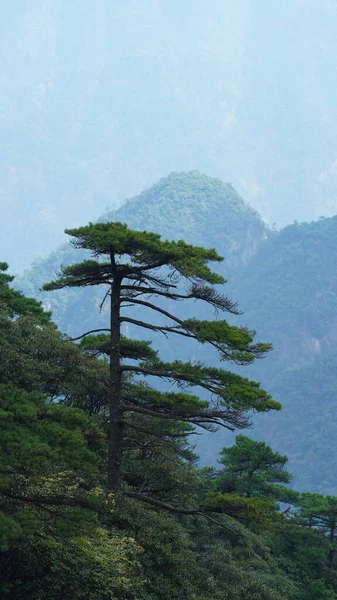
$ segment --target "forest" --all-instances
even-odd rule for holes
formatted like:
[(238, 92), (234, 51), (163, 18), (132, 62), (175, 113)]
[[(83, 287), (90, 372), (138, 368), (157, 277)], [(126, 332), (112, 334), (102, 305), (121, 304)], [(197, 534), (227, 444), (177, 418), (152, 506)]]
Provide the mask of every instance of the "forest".
[[(71, 260), (58, 266), (56, 278), (43, 281), (44, 294), (63, 294), (57, 302), (66, 304), (65, 295), (95, 291), (95, 300), (90, 305), (90, 320), (83, 311), (76, 316), (77, 333), (62, 332), (41, 302), (17, 290), (5, 262), (1, 264), (0, 293), (1, 342), (0, 385), (1, 418), (0, 559), (1, 597), (5, 599), (186, 600), (226, 599), (231, 600), (321, 600), (337, 598), (337, 497), (313, 490), (297, 491), (287, 466), (287, 456), (266, 443), (244, 435), (255, 415), (282, 415), (281, 405), (251, 377), (253, 363), (262, 364), (273, 354), (269, 340), (259, 341), (256, 332), (245, 325), (236, 299), (226, 295), (229, 287), (219, 269), (223, 258), (217, 251), (177, 239), (168, 241), (155, 234), (108, 218), (66, 231), (71, 241)], [(216, 460), (206, 465), (202, 440), (218, 436), (217, 430), (234, 431), (235, 438), (220, 449)], [(234, 212), (251, 210), (234, 197)], [(235, 255), (229, 270), (239, 268)], [(263, 231), (257, 215), (249, 214), (260, 225), (255, 231)], [(271, 244), (280, 238), (271, 234)]]

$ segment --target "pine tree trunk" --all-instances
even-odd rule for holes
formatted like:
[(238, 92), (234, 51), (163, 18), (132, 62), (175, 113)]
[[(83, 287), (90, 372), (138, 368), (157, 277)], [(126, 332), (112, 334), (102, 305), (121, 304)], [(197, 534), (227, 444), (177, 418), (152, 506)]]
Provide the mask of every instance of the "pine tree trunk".
[(111, 289), (110, 298), (111, 306), (110, 321), (111, 335), (110, 358), (110, 397), (109, 414), (108, 455), (108, 492), (112, 492), (118, 494), (122, 484), (122, 473), (123, 441), (124, 429), (122, 420), (121, 399), (120, 339), (120, 291), (121, 281), (115, 276)]
[(333, 567), (335, 551), (334, 547), (335, 535), (335, 531), (336, 527), (335, 523), (331, 523), (330, 526), (330, 531), (329, 536), (330, 546), (328, 554), (328, 563), (329, 569)]

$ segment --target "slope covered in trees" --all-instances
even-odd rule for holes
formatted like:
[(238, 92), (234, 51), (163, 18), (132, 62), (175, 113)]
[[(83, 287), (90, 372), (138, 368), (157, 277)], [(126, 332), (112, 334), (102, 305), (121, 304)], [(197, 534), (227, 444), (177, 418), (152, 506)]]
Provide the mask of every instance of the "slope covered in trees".
[(256, 211), (240, 197), (231, 184), (224, 184), (221, 180), (202, 175), (197, 170), (185, 173), (173, 173), (137, 196), (128, 200), (116, 211), (110, 211), (105, 215), (104, 219), (126, 222), (135, 229), (148, 229), (175, 240), (182, 239), (190, 243), (197, 241), (198, 245), (206, 246), (213, 245), (225, 258), (225, 269), (228, 274), (232, 267), (245, 263), (267, 236), (269, 229)]
[(337, 281), (334, 268), (337, 236), (337, 216), (310, 223), (294, 224), (285, 228), (279, 232), (274, 232), (244, 268), (233, 275), (230, 282), (232, 289), (242, 298), (241, 305), (247, 319), (253, 318), (259, 331), (264, 336), (267, 330), (274, 347), (278, 360), (273, 362), (275, 370), (285, 366), (300, 366), (309, 362), (317, 356), (333, 348), (337, 337), (336, 315)]
[(337, 421), (335, 416), (337, 359), (335, 349), (337, 334), (337, 284), (335, 262), (337, 239), (337, 217), (310, 223), (294, 224), (271, 236), (243, 270), (234, 274), (229, 285), (231, 292), (242, 299), (241, 304), (245, 314), (245, 321), (254, 323), (262, 336), (269, 335), (268, 339), (273, 345), (273, 357), (267, 356), (265, 360), (253, 368), (252, 375), (260, 380), (284, 406), (279, 422), (272, 417), (264, 422), (256, 421), (254, 434), (266, 440), (279, 450), (288, 454), (292, 471), (296, 477), (296, 484), (302, 489), (314, 489), (332, 493), (337, 491), (336, 450), (334, 442), (337, 431)]
[(268, 417), (268, 425), (257, 420), (253, 436), (258, 436), (279, 449), (286, 451), (289, 458), (289, 467), (296, 476), (296, 487), (303, 490), (314, 490), (324, 493), (335, 494), (337, 489), (337, 453), (335, 441), (337, 428), (336, 410), (337, 368), (337, 357), (336, 348), (321, 354), (309, 363), (301, 367), (290, 368), (281, 373), (268, 387), (274, 396), (282, 402), (283, 409), (279, 421)]
[[(5, 348), (6, 361), (0, 363), (0, 467), (2, 475), (0, 490), (0, 592), (4, 600), (89, 600), (281, 600), (335, 600), (337, 596), (337, 537), (335, 515), (337, 499), (316, 494), (298, 494), (285, 487), (291, 478), (285, 467), (287, 459), (263, 443), (258, 443), (240, 435), (233, 446), (222, 450), (219, 468), (196, 470), (193, 449), (178, 427), (173, 436), (152, 435), (158, 428), (159, 415), (147, 418), (146, 429), (139, 418), (125, 439), (122, 489), (132, 492), (122, 498), (111, 495), (107, 481), (108, 428), (109, 418), (105, 409), (104, 390), (109, 377), (108, 362), (96, 358), (102, 338), (83, 345), (76, 345), (60, 333), (36, 301), (27, 298), (10, 287), (11, 280), (3, 263), (0, 281), (1, 346)], [(124, 357), (147, 348), (123, 339)], [(83, 268), (76, 265), (63, 272), (71, 285), (71, 278), (83, 275)], [(84, 228), (72, 234), (88, 235), (92, 230)], [(111, 231), (110, 224), (101, 224), (98, 231)], [(288, 503), (287, 511), (280, 511), (279, 500)], [(131, 245), (134, 253), (137, 236), (133, 236)], [(190, 273), (189, 259), (184, 267)], [(158, 406), (163, 408), (163, 394)], [(117, 243), (115, 234), (110, 243)]]

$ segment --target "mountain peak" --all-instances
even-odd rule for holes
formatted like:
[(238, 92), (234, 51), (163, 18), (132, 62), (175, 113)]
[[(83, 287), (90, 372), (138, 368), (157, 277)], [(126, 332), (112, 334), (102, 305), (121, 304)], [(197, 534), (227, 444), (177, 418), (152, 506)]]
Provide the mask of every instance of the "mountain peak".
[(136, 196), (128, 199), (118, 210), (111, 211), (104, 215), (103, 220), (117, 220), (126, 222), (129, 227), (154, 231), (169, 239), (183, 239), (187, 242), (207, 247), (214, 247), (229, 260), (229, 264), (233, 261), (244, 260), (255, 251), (259, 244), (267, 237), (268, 229), (259, 214), (242, 199), (230, 183), (226, 183), (193, 170), (186, 172), (173, 172)]

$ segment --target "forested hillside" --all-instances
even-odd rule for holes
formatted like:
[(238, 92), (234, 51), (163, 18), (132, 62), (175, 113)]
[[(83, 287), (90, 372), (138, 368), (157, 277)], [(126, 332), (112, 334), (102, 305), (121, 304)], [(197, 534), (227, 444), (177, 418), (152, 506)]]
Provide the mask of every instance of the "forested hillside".
[(231, 294), (239, 298), (247, 322), (254, 324), (262, 337), (273, 343), (274, 352), (254, 367), (253, 372), (283, 405), (283, 411), (279, 421), (272, 418), (266, 422), (256, 423), (255, 434), (266, 440), (281, 451), (287, 451), (297, 484), (303, 489), (314, 489), (335, 492), (337, 488), (337, 455), (334, 441), (337, 430), (337, 422), (335, 410), (337, 359), (335, 350), (337, 337), (337, 283), (335, 266), (337, 241), (337, 216), (310, 223), (295, 224), (273, 234), (259, 250), (246, 267), (234, 274), (229, 283)]
[(233, 268), (246, 263), (249, 258), (256, 253), (257, 249), (268, 236), (269, 229), (258, 213), (240, 197), (231, 184), (224, 184), (221, 180), (202, 175), (197, 170), (186, 173), (173, 173), (137, 196), (128, 200), (116, 211), (109, 211), (103, 218), (107, 220), (118, 220), (124, 222), (137, 229), (147, 228), (175, 240), (183, 239), (191, 243), (197, 241), (198, 245), (215, 247), (225, 258), (225, 270), (231, 273)]
[[(260, 336), (273, 344), (273, 352), (250, 368), (250, 375), (260, 381), (284, 407), (281, 415), (254, 419), (253, 436), (266, 441), (289, 456), (289, 462), (298, 489), (322, 491), (335, 494), (337, 487), (337, 450), (334, 442), (337, 432), (337, 421), (335, 412), (337, 359), (335, 349), (337, 330), (336, 324), (337, 296), (335, 265), (337, 238), (337, 217), (309, 223), (294, 224), (278, 232), (273, 232), (244, 267), (236, 270), (229, 279), (228, 288), (232, 296), (238, 299), (244, 312), (243, 322), (257, 329)], [(220, 450), (222, 442), (221, 436), (212, 443), (214, 449)], [(213, 451), (207, 448), (209, 439), (203, 443), (209, 461)]]
[(253, 318), (259, 331), (264, 335), (268, 332), (270, 340), (274, 343), (277, 360), (273, 356), (273, 365), (268, 365), (269, 369), (279, 370), (280, 366), (300, 366), (309, 362), (316, 356), (329, 350), (334, 347), (337, 336), (336, 305), (337, 295), (337, 280), (334, 267), (336, 255), (337, 225), (337, 216), (310, 223), (294, 224), (274, 233), (251, 259), (248, 265), (231, 276), (230, 285), (234, 293), (240, 297), (240, 303), (247, 319)]
[[(251, 435), (267, 441), (280, 452), (288, 453), (295, 483), (299, 488), (336, 493), (336, 466), (337, 458), (333, 441), (337, 431), (334, 408), (335, 372), (334, 344), (337, 336), (336, 319), (335, 251), (337, 236), (337, 218), (321, 219), (317, 222), (291, 225), (279, 232), (269, 230), (256, 212), (243, 202), (232, 187), (194, 172), (184, 174), (172, 174), (138, 196), (126, 202), (118, 211), (107, 213), (101, 220), (111, 219), (124, 221), (137, 229), (153, 229), (173, 239), (181, 238), (205, 246), (214, 246), (225, 258), (225, 262), (216, 267), (229, 280), (225, 287), (245, 313), (235, 321), (257, 330), (261, 339), (272, 343), (275, 349), (263, 360), (248, 368), (251, 376), (262, 383), (284, 406), (283, 415), (256, 417)], [(53, 276), (61, 263), (68, 264), (74, 261), (76, 252), (65, 246), (45, 260), (38, 263), (16, 284), (25, 291), (42, 299), (62, 329), (77, 336), (85, 326), (89, 329), (105, 325), (108, 316), (104, 309), (98, 314), (99, 297), (91, 290), (61, 290), (52, 295), (37, 290)], [(207, 437), (198, 441), (208, 463), (216, 461), (217, 453), (231, 439), (219, 433), (210, 443)], [(192, 349), (187, 340), (179, 345), (183, 355), (202, 359), (204, 350)], [(159, 343), (170, 358), (174, 358), (174, 348), (164, 337)]]
[[(40, 304), (13, 289), (6, 263), (0, 264), (0, 341), (2, 349), (0, 365), (0, 473), (0, 593), (5, 600), (173, 600), (337, 600), (337, 564), (336, 497), (309, 493), (299, 494), (288, 487), (292, 475), (286, 469), (287, 458), (265, 444), (238, 434), (234, 444), (221, 450), (218, 466), (198, 470), (190, 439), (194, 422), (206, 426), (216, 422), (243, 428), (250, 410), (267, 411), (280, 408), (257, 384), (230, 371), (232, 363), (248, 364), (268, 350), (268, 345), (254, 344), (252, 334), (220, 320), (208, 322), (189, 319), (173, 326), (178, 338), (182, 333), (193, 337), (196, 343), (215, 344), (229, 371), (191, 362), (162, 363), (152, 346), (117, 335), (120, 321), (114, 319), (114, 295), (121, 276), (137, 293), (129, 298), (119, 286), (122, 301), (135, 303), (155, 285), (156, 290), (150, 294), (155, 307), (161, 292), (171, 296), (172, 304), (183, 298), (175, 286), (177, 275), (187, 279), (186, 296), (211, 303), (222, 313), (235, 312), (235, 306), (221, 291), (221, 277), (210, 270), (207, 263), (221, 259), (216, 253), (182, 243), (162, 242), (154, 233), (131, 231), (119, 224), (106, 222), (69, 231), (79, 246), (94, 249), (93, 258), (63, 268), (59, 279), (47, 284), (48, 289), (91, 285), (106, 286), (108, 272), (111, 289), (110, 329), (102, 334), (84, 336), (78, 345), (60, 333)], [(113, 493), (109, 483), (110, 448), (115, 439), (109, 435), (115, 392), (114, 368), (116, 356), (121, 358), (123, 406), (123, 473)], [(180, 393), (156, 391), (130, 374), (156, 373), (204, 391), (216, 385), (208, 401), (191, 394), (183, 387)], [(158, 261), (167, 265), (159, 277)]]

